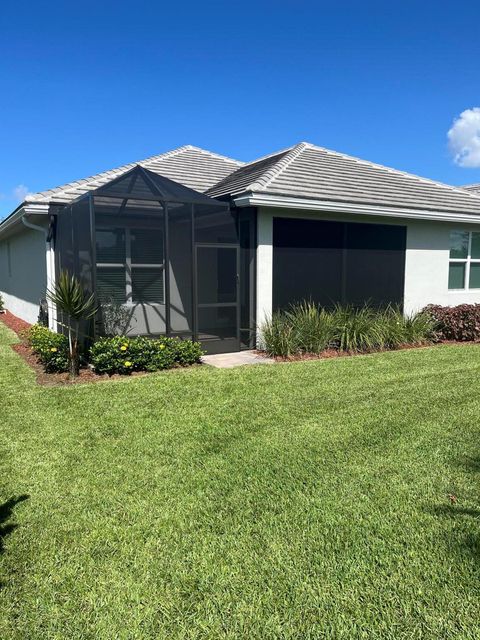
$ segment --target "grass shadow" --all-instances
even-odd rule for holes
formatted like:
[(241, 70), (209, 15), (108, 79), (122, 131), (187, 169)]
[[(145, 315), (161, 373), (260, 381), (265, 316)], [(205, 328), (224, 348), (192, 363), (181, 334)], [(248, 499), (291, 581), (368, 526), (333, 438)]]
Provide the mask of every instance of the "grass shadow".
[(16, 529), (18, 525), (12, 522), (7, 522), (12, 518), (14, 509), (16, 505), (28, 499), (30, 495), (24, 494), (16, 497), (12, 497), (2, 504), (0, 504), (0, 553), (3, 553), (4, 549), (4, 541), (6, 537)]
[[(447, 544), (450, 549), (457, 549), (463, 557), (467, 553), (476, 563), (480, 562), (480, 506), (478, 494), (474, 496), (470, 495), (455, 496), (449, 493), (450, 504), (438, 504), (427, 509), (428, 512), (440, 518), (450, 519), (449, 532), (447, 536)], [(471, 474), (477, 479), (480, 475), (480, 458), (476, 456), (463, 456), (456, 461), (457, 466), (462, 468), (467, 474)], [(460, 502), (468, 502), (469, 506), (464, 505)], [(454, 519), (459, 524), (453, 524)]]

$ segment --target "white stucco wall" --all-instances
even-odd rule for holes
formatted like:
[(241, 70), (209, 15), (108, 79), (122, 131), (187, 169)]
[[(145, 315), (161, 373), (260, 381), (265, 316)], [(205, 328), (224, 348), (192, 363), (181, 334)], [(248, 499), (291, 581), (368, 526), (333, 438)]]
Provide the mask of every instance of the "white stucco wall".
[(30, 323), (36, 322), (38, 317), (40, 299), (45, 298), (47, 282), (46, 259), (46, 248), (45, 235), (39, 231), (23, 228), (17, 233), (7, 238), (0, 239), (0, 292), (4, 300), (5, 308), (15, 315)]
[(290, 209), (260, 208), (258, 212), (257, 285), (257, 324), (261, 325), (262, 321), (272, 313), (273, 236), (273, 217), (301, 218), (398, 225), (407, 227), (404, 297), (404, 308), (406, 313), (411, 313), (419, 310), (428, 304), (455, 305), (465, 303), (480, 303), (480, 290), (460, 291), (448, 289), (449, 239), (451, 230), (467, 230), (480, 231), (480, 225), (413, 220), (401, 220), (378, 216), (351, 215)]

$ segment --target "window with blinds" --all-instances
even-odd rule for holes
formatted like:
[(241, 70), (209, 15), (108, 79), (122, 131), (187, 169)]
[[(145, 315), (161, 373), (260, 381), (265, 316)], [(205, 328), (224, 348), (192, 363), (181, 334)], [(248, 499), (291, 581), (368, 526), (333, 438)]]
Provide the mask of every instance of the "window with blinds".
[(151, 304), (164, 304), (164, 241), (162, 229), (149, 228), (135, 229), (119, 228), (96, 228), (97, 281), (97, 296), (102, 303), (128, 304), (146, 303)]
[(133, 303), (164, 303), (164, 265), (163, 234), (161, 230), (155, 229), (131, 229), (130, 234), (131, 262), (131, 291)]

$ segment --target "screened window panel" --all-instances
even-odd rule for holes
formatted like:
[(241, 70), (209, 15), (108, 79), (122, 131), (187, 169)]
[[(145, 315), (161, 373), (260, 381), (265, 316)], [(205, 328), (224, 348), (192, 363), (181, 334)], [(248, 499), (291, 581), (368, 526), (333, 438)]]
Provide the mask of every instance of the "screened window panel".
[(449, 265), (449, 270), (448, 289), (463, 289), (465, 285), (465, 279), (466, 263), (460, 262), (451, 262)]
[(198, 300), (199, 304), (235, 303), (237, 298), (237, 249), (228, 247), (197, 247), (197, 268)]
[(125, 262), (125, 233), (123, 228), (110, 228), (108, 229), (96, 228), (96, 257), (97, 263), (124, 264)]
[(201, 243), (236, 243), (238, 240), (236, 217), (233, 213), (228, 210), (228, 204), (224, 208), (217, 206), (212, 207), (201, 205), (195, 205), (195, 241)]
[(286, 218), (275, 218), (273, 228), (274, 257), (273, 264), (273, 304), (275, 310), (288, 308), (292, 304), (306, 300), (310, 300), (320, 305), (328, 307), (342, 300), (342, 266), (343, 224), (335, 222), (292, 219)]
[(480, 289), (480, 263), (470, 263), (469, 287), (473, 289)]
[(132, 267), (131, 273), (132, 289), (132, 299), (133, 303), (139, 303), (164, 304), (164, 272), (163, 268)]
[(383, 307), (389, 304), (401, 304), (403, 300), (404, 286), (404, 274), (406, 235), (406, 230), (404, 226), (355, 223), (346, 223), (345, 282), (344, 302), (357, 306), (368, 304), (375, 307)]
[(466, 259), (468, 255), (469, 234), (468, 231), (452, 231), (450, 234), (450, 259)]
[(142, 229), (131, 229), (130, 233), (131, 243), (131, 256), (132, 264), (163, 264), (164, 260), (164, 250), (163, 233), (161, 229), (153, 229), (146, 228)]
[(471, 258), (474, 259), (480, 259), (480, 233), (476, 232), (472, 232), (471, 249)]
[(116, 304), (125, 304), (126, 300), (126, 277), (124, 267), (97, 267), (97, 296), (100, 302), (108, 303), (113, 301)]
[(187, 334), (193, 332), (193, 284), (192, 263), (193, 259), (192, 248), (192, 205), (168, 204), (169, 223), (170, 297), (170, 322), (172, 332), (177, 333), (185, 332)]
[(200, 339), (222, 339), (235, 338), (237, 334), (237, 311), (235, 306), (230, 307), (215, 307), (199, 308), (198, 313), (198, 331)]
[(402, 226), (275, 218), (273, 229), (274, 255), (273, 264), (273, 309), (284, 309), (295, 303), (308, 300), (327, 308), (337, 303), (360, 306), (366, 303), (376, 306), (383, 306), (389, 303), (403, 304), (406, 229)]

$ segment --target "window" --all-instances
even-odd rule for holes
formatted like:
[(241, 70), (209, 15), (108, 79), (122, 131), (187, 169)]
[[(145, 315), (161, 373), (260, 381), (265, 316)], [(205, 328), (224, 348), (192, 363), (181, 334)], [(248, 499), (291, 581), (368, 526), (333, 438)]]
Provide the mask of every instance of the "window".
[(117, 304), (134, 304), (141, 303), (164, 304), (164, 250), (163, 233), (161, 229), (145, 228), (140, 229), (120, 228), (96, 228), (97, 277), (97, 295), (100, 300), (107, 301), (112, 301)]
[(480, 289), (480, 232), (456, 231), (452, 231), (450, 235), (450, 255), (448, 285), (449, 290)]
[(164, 267), (163, 234), (161, 230), (145, 229), (131, 229), (130, 233), (131, 267), (131, 298), (134, 303), (164, 303)]

